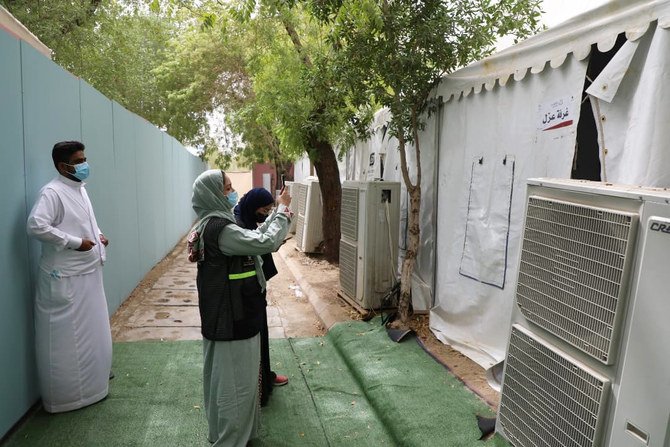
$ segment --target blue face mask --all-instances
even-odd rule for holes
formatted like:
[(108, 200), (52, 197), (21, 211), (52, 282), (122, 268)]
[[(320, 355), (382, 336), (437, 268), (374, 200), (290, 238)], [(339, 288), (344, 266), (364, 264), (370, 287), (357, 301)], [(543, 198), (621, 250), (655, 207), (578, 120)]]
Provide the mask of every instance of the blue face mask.
[(237, 204), (238, 200), (238, 193), (235, 191), (233, 191), (226, 196), (226, 197), (229, 202), (233, 207)]
[(75, 165), (69, 165), (68, 163), (68, 166), (73, 166), (75, 170), (75, 172), (70, 174), (79, 180), (82, 181), (86, 179), (89, 175), (89, 165), (87, 162), (83, 162)]

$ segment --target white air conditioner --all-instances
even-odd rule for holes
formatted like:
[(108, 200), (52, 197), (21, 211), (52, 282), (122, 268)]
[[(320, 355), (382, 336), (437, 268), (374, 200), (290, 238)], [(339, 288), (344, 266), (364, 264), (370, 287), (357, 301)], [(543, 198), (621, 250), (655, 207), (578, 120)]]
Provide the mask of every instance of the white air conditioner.
[(670, 443), (670, 324), (670, 298), (666, 259), (670, 251), (670, 191), (575, 180), (533, 179), (528, 182), (527, 205), (512, 322), (505, 365), (496, 431), (516, 446), (581, 446), (635, 447), (640, 446), (668, 447)]
[(365, 182), (345, 181), (342, 186), (340, 257), (340, 294), (348, 301), (358, 307), (369, 310), (380, 308), (382, 298), (389, 292), (396, 280), (398, 250), (400, 183), (396, 182), (374, 181)]
[(296, 191), (296, 196), (298, 205), (296, 223), (296, 246), (298, 250), (307, 253), (312, 253), (317, 252), (323, 239), (322, 224), (323, 206), (318, 179), (315, 177), (309, 177), (298, 183), (294, 183), (293, 187)]
[[(299, 201), (297, 197), (297, 190), (296, 183), (292, 181), (286, 181), (285, 186), (288, 190), (289, 194), (292, 199), (292, 203), (295, 208)], [(289, 228), (289, 234), (296, 234), (297, 221), (297, 213), (291, 221)]]

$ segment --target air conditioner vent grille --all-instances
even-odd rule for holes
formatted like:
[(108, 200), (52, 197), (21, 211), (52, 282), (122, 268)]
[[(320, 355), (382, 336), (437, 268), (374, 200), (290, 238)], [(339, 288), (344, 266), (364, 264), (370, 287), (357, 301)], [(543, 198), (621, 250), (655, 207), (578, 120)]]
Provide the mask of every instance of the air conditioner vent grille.
[(293, 187), (297, 189), (297, 206), (298, 204), (297, 212), (300, 214), (304, 214), (306, 210), (307, 196), (307, 190), (308, 186), (303, 184), (297, 184)]
[(356, 299), (357, 263), (357, 244), (353, 244), (341, 239), (340, 242), (340, 256), (339, 260), (340, 268), (340, 286), (342, 291), (351, 298)]
[(358, 204), (359, 193), (358, 189), (342, 187), (342, 194), (341, 217), (341, 235), (352, 241), (356, 241), (358, 238)]
[(302, 249), (303, 242), (304, 236), (304, 220), (305, 220), (303, 215), (298, 215), (296, 222), (296, 242), (298, 249)]
[(531, 321), (600, 361), (607, 364), (611, 363), (614, 350), (613, 343), (623, 289), (622, 284), (625, 279), (626, 256), (634, 236), (635, 214), (602, 209), (537, 197), (529, 197), (518, 280), (516, 301), (522, 313)]
[(296, 236), (296, 242), (298, 249), (302, 249), (303, 242), (304, 236), (305, 224), (305, 217), (307, 198), (307, 185), (299, 184), (299, 183), (294, 185), (294, 189), (296, 190), (297, 194), (297, 203)]
[(505, 435), (516, 447), (596, 446), (600, 437), (601, 425), (601, 411), (605, 409), (606, 401), (609, 390), (609, 380), (598, 377), (585, 369), (578, 363), (516, 325), (512, 329), (506, 363), (499, 415), (499, 420)]

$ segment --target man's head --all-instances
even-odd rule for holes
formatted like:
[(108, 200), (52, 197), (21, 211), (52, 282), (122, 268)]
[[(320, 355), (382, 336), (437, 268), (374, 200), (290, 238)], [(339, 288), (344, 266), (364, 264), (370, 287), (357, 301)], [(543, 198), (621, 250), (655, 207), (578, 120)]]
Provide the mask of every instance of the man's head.
[[(79, 181), (83, 180), (82, 176), (77, 173), (77, 165), (82, 165), (86, 163), (86, 158), (84, 154), (85, 147), (83, 143), (76, 141), (64, 141), (55, 144), (52, 150), (52, 159), (55, 167), (61, 175), (63, 175), (73, 180)], [(88, 172), (88, 164), (85, 165), (86, 175)]]

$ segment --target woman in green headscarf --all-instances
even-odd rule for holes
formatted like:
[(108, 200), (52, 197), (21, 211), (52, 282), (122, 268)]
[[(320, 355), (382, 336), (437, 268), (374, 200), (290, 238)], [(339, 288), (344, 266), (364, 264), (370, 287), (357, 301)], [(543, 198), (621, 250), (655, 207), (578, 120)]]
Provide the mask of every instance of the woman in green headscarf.
[(228, 176), (221, 170), (207, 170), (196, 179), (193, 186), (192, 206), (199, 219), (189, 235), (189, 260), (198, 263), (197, 283), (203, 340), (204, 364), (203, 378), (205, 408), (209, 426), (208, 440), (216, 446), (246, 446), (247, 442), (256, 436), (260, 407), (259, 403), (260, 331), (263, 320), (265, 279), (262, 272), (260, 255), (276, 251), (283, 242), (290, 224), (290, 195), (286, 191), (279, 196), (277, 210), (256, 231), (237, 227), (232, 211), (237, 201), (237, 195)]

